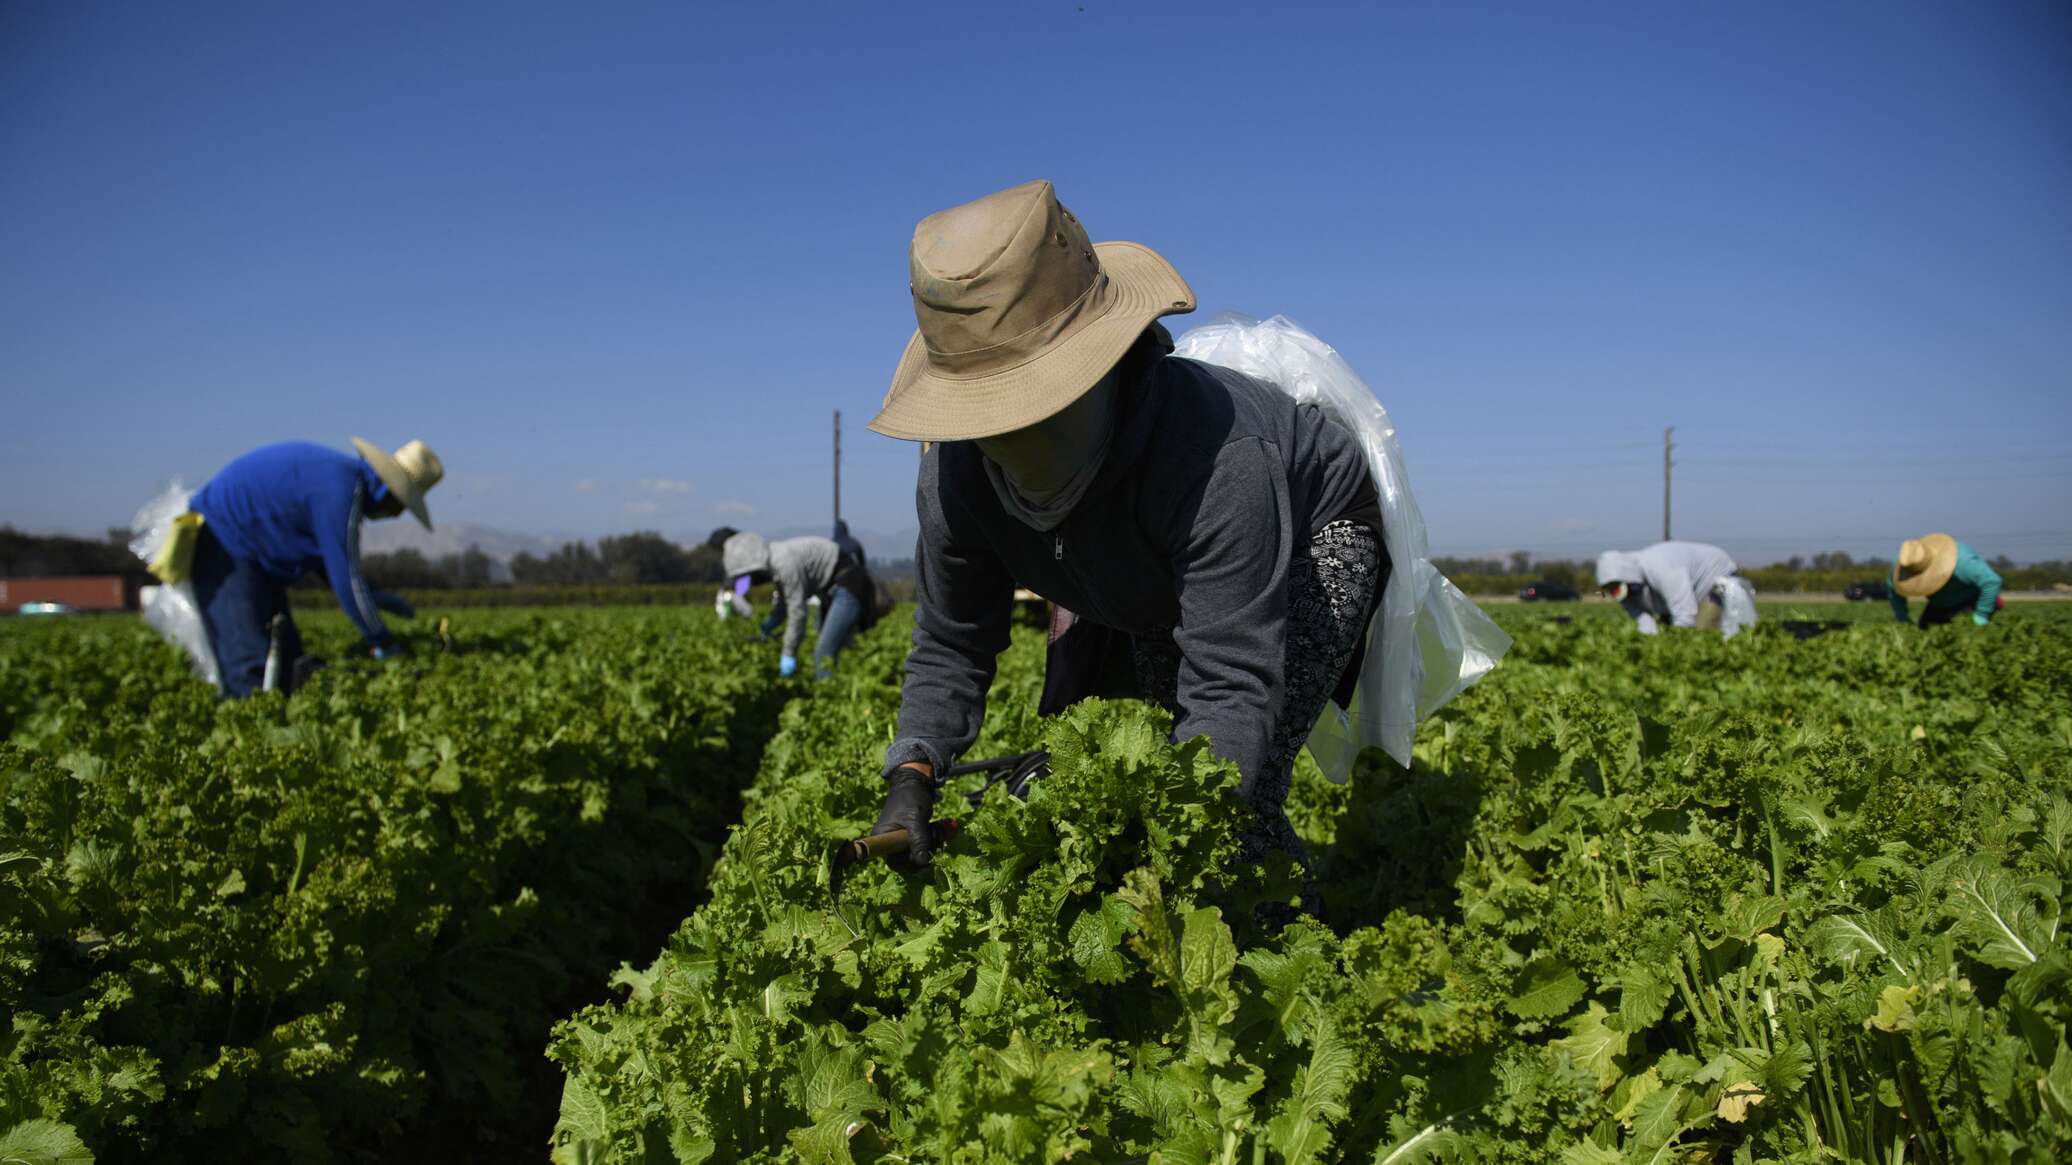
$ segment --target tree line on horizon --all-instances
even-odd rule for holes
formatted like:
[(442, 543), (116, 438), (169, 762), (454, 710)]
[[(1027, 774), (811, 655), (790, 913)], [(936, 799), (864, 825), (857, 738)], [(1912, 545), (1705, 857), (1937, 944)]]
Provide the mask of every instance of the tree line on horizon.
[(684, 547), (651, 530), (599, 538), (595, 543), (574, 540), (541, 555), (522, 551), (501, 565), (473, 544), (463, 552), (433, 558), (411, 548), (363, 555), (363, 569), (371, 584), (387, 589), (470, 589), (505, 583), (527, 586), (643, 585), (718, 582), (723, 577), (719, 552), (704, 545)]
[[(363, 569), (370, 584), (388, 590), (475, 590), (509, 584), (528, 588), (715, 584), (724, 580), (719, 551), (704, 545), (682, 546), (653, 531), (636, 531), (589, 541), (575, 540), (543, 554), (519, 553), (504, 565), (472, 543), (462, 552), (434, 557), (413, 549), (363, 554)], [(128, 530), (110, 527), (102, 539), (30, 534), (0, 524), (0, 578), (111, 574), (144, 577), (143, 565), (128, 551)], [(1471, 594), (1507, 593), (1532, 582), (1548, 581), (1587, 591), (1594, 587), (1594, 559), (1539, 558), (1523, 550), (1504, 555), (1433, 558), (1438, 569)], [(1740, 571), (1761, 591), (1823, 591), (1886, 578), (1891, 564), (1886, 558), (1859, 558), (1839, 549)], [(2022, 565), (2002, 553), (1988, 559), (2011, 589), (2046, 589), (2059, 584), (2072, 585), (2072, 560), (2049, 560)], [(912, 578), (912, 559), (873, 559), (872, 572), (883, 581)]]

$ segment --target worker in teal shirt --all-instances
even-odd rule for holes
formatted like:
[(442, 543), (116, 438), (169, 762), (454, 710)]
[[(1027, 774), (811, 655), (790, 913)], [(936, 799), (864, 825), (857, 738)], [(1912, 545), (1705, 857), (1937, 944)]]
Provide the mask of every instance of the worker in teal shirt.
[(202, 517), (191, 576), (225, 696), (243, 696), (261, 688), (273, 620), (280, 615), (284, 659), (290, 663), (300, 654), (300, 638), (289, 610), (286, 587), (309, 571), (323, 572), (344, 611), (380, 659), (397, 648), (378, 615), (376, 598), (360, 575), (359, 532), (364, 519), (394, 517), (408, 511), (430, 529), (424, 495), (444, 474), (438, 458), (420, 442), (412, 441), (392, 455), (356, 438), (357, 456), (303, 441), (263, 446), (232, 461), (190, 498), (189, 509)]
[(2001, 578), (1973, 548), (1941, 532), (1903, 542), (1891, 576), (1890, 603), (1898, 621), (1908, 622), (1908, 599), (1921, 598), (1927, 602), (1918, 624), (1924, 627), (1951, 622), (1969, 610), (1971, 622), (1982, 627), (1990, 622), (2000, 605)]

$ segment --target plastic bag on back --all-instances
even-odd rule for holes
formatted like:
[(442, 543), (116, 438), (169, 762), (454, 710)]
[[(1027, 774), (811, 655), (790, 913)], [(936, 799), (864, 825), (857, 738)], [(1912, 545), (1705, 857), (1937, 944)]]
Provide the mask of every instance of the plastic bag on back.
[(194, 491), (187, 488), (181, 480), (175, 479), (166, 489), (146, 502), (136, 513), (130, 524), (131, 536), (128, 546), (137, 557), (148, 565), (156, 560), (173, 534), (177, 520), (190, 511), (190, 502)]
[[(190, 579), (176, 584), (144, 587), (138, 595), (143, 619), (166, 640), (186, 652), (197, 675), (220, 689), (220, 677), (210, 641)], [(145, 503), (132, 520), (129, 547), (147, 566), (158, 560), (181, 515), (188, 513), (192, 492), (176, 479), (166, 490)]]
[(1731, 638), (1741, 630), (1756, 624), (1757, 616), (1753, 584), (1737, 575), (1732, 575), (1721, 581), (1722, 618), (1721, 627), (1724, 638)]
[(1385, 518), (1383, 536), (1392, 566), (1382, 600), (1369, 626), (1363, 668), (1349, 710), (1328, 701), (1307, 745), (1320, 767), (1332, 780), (1344, 782), (1360, 747), (1375, 746), (1408, 768), (1417, 724), (1489, 672), (1513, 642), (1428, 560), (1426, 529), (1412, 492), (1392, 421), (1376, 397), (1333, 348), (1282, 315), (1263, 322), (1228, 313), (1179, 337), (1173, 355), (1231, 368), (1280, 387), (1301, 403), (1317, 403), (1360, 438)]

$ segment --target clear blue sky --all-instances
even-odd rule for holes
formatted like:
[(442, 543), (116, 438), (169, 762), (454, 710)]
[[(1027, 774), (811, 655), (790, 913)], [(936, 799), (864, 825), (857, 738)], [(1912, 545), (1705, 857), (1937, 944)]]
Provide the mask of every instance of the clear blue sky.
[(694, 538), (721, 518), (771, 529), (825, 524), (829, 410), (846, 414), (845, 511), (862, 529), (910, 531), (913, 448), (864, 431), (911, 327), (904, 247), (920, 216), (1007, 185), (1048, 176), (1097, 238), (1131, 238), (1162, 250), (1193, 284), (1204, 310), (1291, 315), (1343, 350), (1396, 416), (1436, 551), (1587, 554), (1659, 535), (1661, 427), (1678, 426), (1677, 529), (1756, 563), (1829, 547), (1886, 553), (1898, 537), (1937, 528), (2022, 559), (2072, 556), (2072, 12), (2065, 3), (1155, 4), (1110, 0), (1025, 4), (123, 4), (6, 0), (0, 16), (0, 523), (97, 532), (177, 473), (196, 483), (244, 448), (283, 437), (429, 441), (451, 469), (432, 506), (446, 521), (589, 536), (638, 527)]

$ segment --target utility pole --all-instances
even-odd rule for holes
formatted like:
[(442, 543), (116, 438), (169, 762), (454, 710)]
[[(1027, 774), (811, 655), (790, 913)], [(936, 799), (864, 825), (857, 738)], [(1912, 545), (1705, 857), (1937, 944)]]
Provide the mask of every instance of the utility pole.
[(837, 527), (841, 520), (840, 466), (841, 462), (841, 440), (840, 409), (833, 411), (833, 516)]
[(1663, 513), (1662, 536), (1663, 541), (1669, 541), (1671, 537), (1671, 471), (1673, 463), (1671, 455), (1673, 447), (1671, 436), (1675, 426), (1668, 426), (1664, 432), (1663, 463)]

